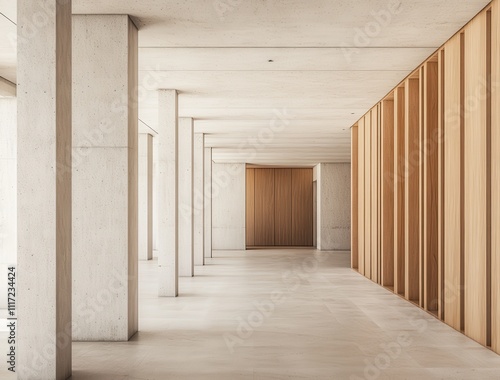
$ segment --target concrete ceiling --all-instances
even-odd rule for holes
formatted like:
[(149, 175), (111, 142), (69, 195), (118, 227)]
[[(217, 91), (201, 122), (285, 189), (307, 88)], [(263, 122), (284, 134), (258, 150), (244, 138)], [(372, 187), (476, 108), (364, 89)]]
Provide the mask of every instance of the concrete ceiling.
[[(73, 13), (78, 14), (130, 14), (139, 29), (140, 109), (141, 129), (157, 131), (157, 89), (179, 89), (179, 117), (195, 117), (195, 131), (207, 133), (206, 143), (213, 148), (213, 161), (284, 165), (311, 165), (321, 162), (345, 162), (350, 160), (350, 126), (418, 65), (488, 4), (488, 0), (181, 0), (73, 0)], [(17, 18), (15, 0), (0, 0), (0, 76), (15, 83), (16, 63), (15, 35)], [(374, 14), (386, 16), (383, 21)]]

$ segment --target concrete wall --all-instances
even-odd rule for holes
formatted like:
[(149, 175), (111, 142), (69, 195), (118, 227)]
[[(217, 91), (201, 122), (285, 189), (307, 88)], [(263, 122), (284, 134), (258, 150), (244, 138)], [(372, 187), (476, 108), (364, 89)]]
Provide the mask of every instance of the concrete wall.
[(212, 246), (214, 250), (244, 250), (246, 246), (245, 243), (245, 164), (219, 164), (213, 163), (212, 170)]
[(313, 176), (317, 181), (317, 248), (321, 250), (350, 250), (350, 245), (351, 241), (350, 236), (350, 218), (351, 220), (350, 210), (351, 194), (350, 167), (350, 163), (340, 163), (338, 164), (320, 164), (315, 168)]

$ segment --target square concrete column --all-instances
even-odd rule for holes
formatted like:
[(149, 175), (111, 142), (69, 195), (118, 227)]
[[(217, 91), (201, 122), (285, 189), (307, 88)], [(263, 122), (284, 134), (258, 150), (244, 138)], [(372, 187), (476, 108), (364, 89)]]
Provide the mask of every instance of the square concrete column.
[(74, 340), (87, 341), (126, 341), (138, 331), (138, 206), (138, 117), (137, 94), (138, 72), (138, 35), (136, 27), (127, 15), (75, 15), (73, 19), (73, 246), (73, 330)]
[(179, 181), (178, 185), (179, 193), (179, 224), (178, 228), (179, 246), (179, 276), (186, 277), (192, 277), (194, 273), (193, 236), (193, 118), (179, 118), (179, 158), (178, 163)]
[(159, 296), (178, 296), (178, 172), (177, 168), (178, 160), (178, 95), (176, 90), (159, 90), (158, 148), (158, 163), (159, 167), (158, 180), (159, 191), (158, 214), (158, 254), (159, 276)]
[(153, 135), (142, 132), (139, 136), (139, 191), (138, 193), (139, 223), (138, 227), (139, 231), (139, 260), (151, 260), (153, 257), (153, 243), (152, 238), (153, 234), (153, 217), (152, 213), (153, 197)]
[[(71, 256), (72, 223), (71, 214), (71, 177), (72, 173), (71, 142), (72, 114), (71, 17), (71, 1), (51, 0), (19, 0), (17, 4), (18, 16), (18, 45), (17, 77), (18, 83), (18, 127), (17, 150), (18, 178), (18, 304), (17, 375), (19, 380), (35, 379), (39, 380), (66, 379), (71, 376), (71, 354), (72, 320), (71, 291), (72, 287)], [(36, 33), (30, 32), (26, 39), (26, 30), (31, 30), (35, 19), (44, 21), (37, 24)]]
[(193, 236), (194, 265), (204, 265), (204, 133), (195, 133), (194, 138), (194, 162), (193, 191)]
[(204, 148), (204, 169), (205, 173), (204, 180), (204, 248), (204, 258), (212, 258), (212, 148)]

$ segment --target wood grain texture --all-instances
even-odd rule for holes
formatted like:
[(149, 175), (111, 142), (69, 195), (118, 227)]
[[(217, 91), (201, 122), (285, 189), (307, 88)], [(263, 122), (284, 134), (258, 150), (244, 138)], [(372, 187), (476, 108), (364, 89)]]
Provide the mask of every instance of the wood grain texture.
[(255, 169), (255, 246), (272, 246), (275, 244), (274, 235), (275, 226), (274, 211), (275, 207), (274, 180), (274, 169)]
[(460, 34), (451, 39), (445, 46), (444, 79), (444, 177), (444, 287), (443, 302), (445, 306), (444, 321), (451, 326), (458, 330), (463, 330), (463, 209), (463, 101), (463, 35)]
[(494, 0), (492, 8), (492, 35), (491, 78), (492, 82), (491, 105), (491, 172), (491, 232), (491, 301), (491, 346), (494, 351), (500, 354), (500, 232), (500, 200), (498, 194), (500, 194), (500, 87), (500, 4), (498, 0)]
[(395, 89), (394, 102), (395, 113), (394, 114), (394, 211), (394, 290), (396, 294), (405, 295), (405, 87), (399, 87)]
[(297, 246), (312, 246), (313, 242), (312, 236), (313, 230), (313, 210), (313, 197), (312, 192), (313, 174), (312, 169), (294, 169), (292, 172), (292, 245)]
[(394, 287), (394, 211), (395, 207), (394, 202), (394, 188), (395, 184), (394, 177), (394, 100), (384, 100), (381, 106), (381, 133), (382, 137), (381, 156), (382, 160), (381, 167), (381, 190), (382, 194), (381, 199), (381, 261), (382, 263), (381, 282), (383, 286)]
[(358, 174), (358, 126), (356, 125), (351, 128), (351, 267), (354, 269), (358, 269), (358, 259), (359, 255), (358, 248)]
[(422, 149), (423, 155), (423, 219), (421, 224), (423, 228), (423, 289), (423, 307), (428, 311), (438, 311), (438, 199), (438, 160), (439, 156), (438, 145), (439, 137), (438, 132), (438, 62), (429, 62), (424, 65), (423, 92), (423, 145)]
[(359, 147), (358, 152), (358, 271), (363, 275), (365, 275), (365, 168), (365, 128), (364, 117), (358, 121), (358, 143)]
[(274, 209), (275, 217), (275, 223), (274, 238), (276, 246), (288, 246), (292, 245), (292, 169), (274, 169), (274, 173), (275, 211)]
[(419, 302), (420, 289), (419, 252), (419, 222), (420, 218), (419, 211), (419, 191), (420, 183), (419, 172), (420, 154), (419, 125), (420, 115), (419, 106), (420, 100), (419, 79), (407, 79), (405, 87), (405, 179), (406, 183), (405, 192), (405, 298), (412, 301)]
[(483, 345), (487, 344), (488, 322), (487, 312), (488, 308), (487, 282), (488, 228), (487, 215), (489, 206), (487, 198), (488, 170), (487, 145), (487, 88), (486, 81), (489, 75), (487, 71), (488, 42), (487, 31), (487, 13), (482, 13), (473, 20), (465, 29), (465, 120), (465, 136), (464, 153), (465, 157), (464, 178), (464, 208), (465, 232), (464, 236), (465, 278), (465, 334)]
[(371, 121), (371, 111), (364, 116), (364, 132), (365, 144), (364, 142), (365, 150), (365, 182), (365, 219), (364, 217), (365, 225), (364, 229), (365, 233), (365, 246), (364, 250), (365, 258), (365, 276), (370, 279), (372, 279), (372, 249), (371, 245), (372, 243), (371, 232), (372, 234), (371, 223), (372, 198), (371, 189), (371, 173), (372, 169), (371, 162), (371, 138), (372, 134)]
[(378, 229), (379, 225), (378, 216), (378, 138), (379, 134), (378, 111), (378, 105), (371, 110), (371, 129), (372, 133), (371, 138), (371, 203), (371, 254), (372, 276), (372, 280), (375, 282), (379, 282), (379, 260), (378, 237)]
[(445, 57), (445, 53), (444, 49), (440, 49), (438, 56), (438, 139), (438, 201), (438, 252), (438, 318), (444, 320), (445, 305), (443, 301), (444, 291), (444, 210), (444, 191), (445, 187), (444, 180), (444, 105), (445, 93), (444, 89)]
[(246, 171), (246, 246), (255, 246), (255, 169), (249, 168)]

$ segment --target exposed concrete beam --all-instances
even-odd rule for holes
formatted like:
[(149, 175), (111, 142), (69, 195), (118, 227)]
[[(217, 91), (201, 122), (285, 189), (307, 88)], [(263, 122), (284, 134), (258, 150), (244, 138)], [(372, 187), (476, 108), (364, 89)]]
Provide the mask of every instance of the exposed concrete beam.
[(0, 77), (0, 97), (16, 97), (17, 93), (17, 88), (15, 84), (9, 81), (2, 77)]

